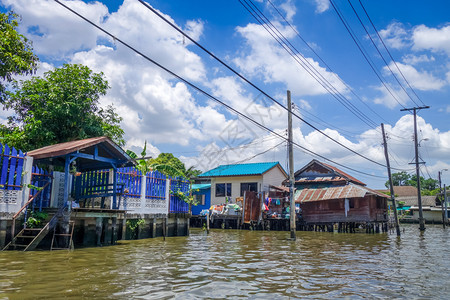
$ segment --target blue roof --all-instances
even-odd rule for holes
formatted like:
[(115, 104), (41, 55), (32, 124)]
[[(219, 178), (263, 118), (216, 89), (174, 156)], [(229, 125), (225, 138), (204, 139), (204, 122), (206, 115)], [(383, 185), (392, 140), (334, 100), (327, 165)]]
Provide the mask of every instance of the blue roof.
[(207, 189), (211, 187), (211, 184), (192, 184), (192, 190), (198, 190)]
[(221, 165), (198, 176), (201, 177), (211, 177), (232, 176), (255, 175), (261, 175), (267, 171), (271, 169), (277, 165), (279, 165), (279, 162), (266, 162), (264, 163), (255, 163), (241, 164)]

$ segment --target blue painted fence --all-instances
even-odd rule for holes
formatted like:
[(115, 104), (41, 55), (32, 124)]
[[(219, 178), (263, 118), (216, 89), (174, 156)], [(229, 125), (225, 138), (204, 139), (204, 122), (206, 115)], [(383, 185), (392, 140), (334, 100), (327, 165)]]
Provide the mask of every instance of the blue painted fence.
[(169, 212), (172, 213), (184, 213), (189, 212), (189, 204), (185, 202), (174, 194), (178, 191), (180, 191), (184, 193), (184, 194), (189, 195), (189, 191), (190, 187), (189, 181), (185, 178), (175, 177), (176, 178), (171, 178), (171, 181), (170, 188), (172, 192), (170, 196), (170, 201)]
[(13, 190), (20, 190), (22, 187), (22, 173), (24, 161), (24, 156), (25, 156), (21, 150), (17, 151), (14, 147), (11, 150), (8, 145), (2, 145), (0, 142), (0, 189)]
[(52, 186), (52, 173), (39, 168), (33, 165), (32, 172), (30, 192), (30, 198), (37, 194), (40, 189), (49, 182), (51, 183), (45, 187), (42, 191), (32, 203), (32, 208), (34, 211), (37, 207), (41, 212), (42, 208), (46, 208), (50, 207), (50, 203)]
[[(157, 171), (153, 171), (146, 174), (145, 191), (145, 199), (151, 199), (165, 201), (166, 191), (166, 181), (170, 179), (170, 188), (171, 192), (169, 206), (169, 213), (187, 213), (189, 210), (189, 205), (173, 193), (180, 191), (188, 195), (190, 186), (188, 181), (184, 178), (173, 178), (165, 175)], [(94, 195), (102, 194), (102, 192), (106, 194), (106, 190), (105, 186), (109, 186), (112, 184), (109, 179), (111, 170), (98, 171), (86, 172), (78, 175), (79, 179), (75, 180), (75, 195), (86, 195), (89, 191)], [(143, 180), (142, 172), (132, 167), (117, 169), (117, 184), (121, 189), (124, 196), (131, 198), (141, 198)]]

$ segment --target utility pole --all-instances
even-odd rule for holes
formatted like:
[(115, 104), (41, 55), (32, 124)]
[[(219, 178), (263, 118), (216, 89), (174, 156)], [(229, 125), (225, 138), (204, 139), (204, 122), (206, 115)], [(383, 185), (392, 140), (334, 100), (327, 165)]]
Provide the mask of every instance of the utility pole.
[(439, 171), (438, 174), (439, 185), (441, 206), (442, 212), (442, 216), (443, 228), (447, 227), (446, 226), (445, 221), (444, 204), (442, 192), (441, 177), (441, 172), (443, 171)]
[(384, 125), (382, 122), (381, 126), (383, 138), (384, 150), (386, 161), (389, 180), (392, 205), (394, 211), (395, 221), (396, 230), (397, 236), (401, 236), (400, 230), (398, 216), (396, 204), (395, 199), (393, 184), (391, 173), (390, 164), (386, 139), (384, 127)]
[(295, 202), (294, 195), (294, 169), (293, 148), (293, 144), (292, 121), (292, 111), (291, 94), (289, 90), (287, 91), (288, 113), (288, 139), (289, 163), (289, 181), (290, 203), (290, 225), (291, 239), (296, 241), (296, 231), (295, 233), (296, 225)]
[(445, 212), (445, 216), (444, 220), (447, 225), (448, 225), (448, 219), (447, 204), (447, 188), (444, 183), (444, 196)]
[(425, 229), (425, 223), (423, 217), (423, 212), (421, 194), (420, 178), (419, 165), (418, 145), (417, 132), (417, 122), (416, 120), (417, 110), (426, 109), (430, 108), (430, 106), (425, 106), (421, 107), (418, 107), (401, 109), (400, 111), (409, 111), (413, 110), (414, 116), (414, 131), (415, 153), (415, 157), (416, 173), (417, 183), (418, 195), (419, 217), (419, 227), (420, 231), (424, 231)]

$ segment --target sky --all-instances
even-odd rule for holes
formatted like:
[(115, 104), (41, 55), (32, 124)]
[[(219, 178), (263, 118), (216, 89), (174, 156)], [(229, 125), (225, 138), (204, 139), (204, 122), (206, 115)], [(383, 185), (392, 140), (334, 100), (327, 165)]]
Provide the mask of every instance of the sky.
[[(387, 176), (380, 123), (385, 123), (392, 171), (414, 173), (413, 114), (400, 109), (427, 106), (431, 108), (418, 110), (417, 121), (420, 159), (426, 163), (421, 166), (421, 176), (437, 179), (438, 172), (450, 168), (450, 28), (449, 1), (387, 0), (372, 1), (362, 0), (288, 0), (146, 1), (149, 5), (247, 80), (243, 80), (165, 22), (138, 0), (84, 1), (60, 1), (115, 36), (110, 37), (52, 0), (0, 0), (2, 11), (13, 10), (21, 16), (19, 31), (30, 39), (40, 60), (37, 77), (65, 63), (85, 64), (96, 72), (103, 72), (111, 87), (107, 94), (99, 100), (102, 107), (112, 103), (123, 120), (121, 125), (125, 132), (126, 148), (139, 153), (147, 140), (147, 155), (157, 156), (160, 152), (171, 152), (189, 166), (206, 171), (221, 164), (278, 161), (287, 170), (287, 143), (275, 134), (287, 136), (287, 89), (291, 92), (294, 109), (293, 128), (294, 142), (303, 148), (294, 147), (295, 171), (315, 159), (334, 165), (376, 189), (384, 188)], [(264, 126), (260, 127), (233, 112), (192, 86), (188, 82)], [(123, 45), (121, 40), (185, 80), (180, 80)], [(262, 12), (264, 27), (249, 11)], [(443, 171), (442, 182), (450, 185), (450, 171)], [(0, 122), (4, 123), (10, 111), (0, 110)], [(285, 40), (285, 45), (275, 40), (276, 33)], [(266, 29), (273, 26), (272, 36)]]

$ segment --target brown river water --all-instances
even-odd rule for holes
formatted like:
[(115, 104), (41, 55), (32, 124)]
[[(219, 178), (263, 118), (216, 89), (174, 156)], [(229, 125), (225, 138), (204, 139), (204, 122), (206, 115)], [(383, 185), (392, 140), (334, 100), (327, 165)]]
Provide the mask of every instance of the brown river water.
[(407, 225), (400, 240), (393, 234), (354, 234), (307, 232), (297, 232), (296, 242), (287, 240), (290, 232), (275, 232), (224, 230), (212, 230), (209, 235), (199, 229), (191, 229), (190, 237), (161, 238), (122, 242), (118, 245), (109, 247), (77, 249), (73, 251), (0, 252), (0, 299), (197, 299), (201, 298), (214, 299), (324, 299), (387, 299), (450, 299), (450, 229), (428, 225), (425, 233), (419, 234), (418, 225)]

